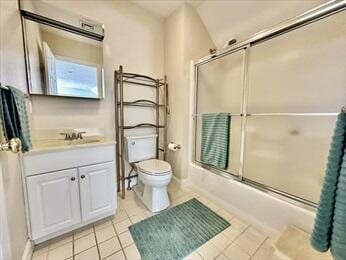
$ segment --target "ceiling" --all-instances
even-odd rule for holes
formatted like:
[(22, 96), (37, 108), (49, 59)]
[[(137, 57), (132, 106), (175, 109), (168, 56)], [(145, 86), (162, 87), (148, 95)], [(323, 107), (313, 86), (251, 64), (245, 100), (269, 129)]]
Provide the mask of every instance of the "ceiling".
[(183, 3), (187, 3), (196, 8), (205, 0), (129, 0), (132, 2), (138, 5), (152, 13), (161, 18), (165, 18), (167, 17), (176, 9)]
[(164, 20), (166, 18), (183, 3), (188, 3), (195, 8), (217, 48), (222, 48), (226, 42), (232, 38), (236, 38), (238, 42), (243, 40), (264, 29), (267, 29), (291, 18), (301, 14), (329, 0), (237, 0), (129, 0)]

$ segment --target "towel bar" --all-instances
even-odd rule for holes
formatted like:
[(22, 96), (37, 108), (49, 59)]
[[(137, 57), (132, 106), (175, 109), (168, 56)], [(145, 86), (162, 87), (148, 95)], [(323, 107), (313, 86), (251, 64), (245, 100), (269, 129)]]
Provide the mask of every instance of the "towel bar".
[[(234, 114), (226, 112), (218, 112), (221, 113), (227, 113), (231, 116), (238, 116), (242, 117), (245, 115), (241, 113), (239, 114)], [(203, 115), (201, 114), (192, 114), (192, 117), (200, 117)], [(215, 113), (217, 113), (216, 111)]]
[(20, 152), (22, 147), (21, 140), (18, 138), (12, 138), (9, 142), (3, 143), (0, 144), (0, 147), (1, 151), (10, 151), (14, 153), (18, 153)]
[[(10, 89), (8, 87), (0, 82), (0, 88), (7, 90)], [(28, 94), (24, 94), (24, 96), (27, 100), (30, 96)]]

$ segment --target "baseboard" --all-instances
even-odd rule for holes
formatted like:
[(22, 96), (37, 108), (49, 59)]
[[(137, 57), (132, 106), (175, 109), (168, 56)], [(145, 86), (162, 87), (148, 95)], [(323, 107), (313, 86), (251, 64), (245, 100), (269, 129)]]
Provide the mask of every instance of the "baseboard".
[(34, 245), (31, 240), (28, 239), (25, 246), (22, 257), (22, 260), (31, 260), (34, 248)]
[(173, 175), (172, 182), (175, 184), (179, 187), (183, 189), (184, 188), (189, 187), (189, 181), (188, 179), (184, 179), (182, 180), (174, 176)]

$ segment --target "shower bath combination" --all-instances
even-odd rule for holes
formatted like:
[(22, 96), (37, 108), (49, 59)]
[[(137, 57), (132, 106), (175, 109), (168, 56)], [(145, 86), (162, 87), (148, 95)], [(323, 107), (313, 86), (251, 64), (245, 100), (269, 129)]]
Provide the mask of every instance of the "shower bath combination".
[[(340, 112), (345, 110), (346, 94), (346, 75), (341, 71), (346, 71), (345, 26), (346, 14), (345, 7), (341, 1), (320, 7), (268, 30), (257, 34), (245, 41), (233, 44), (225, 49), (215, 51), (210, 55), (194, 63), (194, 81), (193, 140), (193, 163), (217, 174), (237, 180), (285, 199), (289, 198), (291, 202), (315, 208), (318, 202), (331, 139), (337, 116)], [(223, 168), (203, 162), (202, 117), (209, 113), (229, 113), (231, 120), (231, 127), (229, 133), (228, 167)], [(332, 78), (333, 91), (329, 91)]]

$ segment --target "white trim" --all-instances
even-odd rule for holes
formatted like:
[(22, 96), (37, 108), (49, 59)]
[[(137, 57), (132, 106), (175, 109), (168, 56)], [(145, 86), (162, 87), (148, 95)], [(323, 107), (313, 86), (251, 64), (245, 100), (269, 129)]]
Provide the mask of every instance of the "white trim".
[(195, 97), (194, 93), (195, 89), (195, 75), (196, 71), (195, 70), (194, 61), (190, 59), (190, 71), (189, 92), (189, 118), (188, 122), (189, 126), (189, 132), (188, 139), (189, 137), (188, 144), (188, 165), (194, 161), (194, 128), (195, 130), (194, 124), (194, 120), (193, 113), (194, 115)]
[(22, 260), (31, 260), (33, 252), (34, 246), (34, 244), (28, 239), (25, 246), (22, 257)]
[(172, 178), (172, 183), (173, 183), (178, 186), (178, 187), (183, 189), (184, 188), (188, 187), (190, 184), (188, 179), (182, 179), (182, 180), (174, 176)]
[(3, 156), (0, 156), (0, 260), (11, 259), (12, 257), (11, 249), (11, 245), (9, 235), (8, 224), (7, 219), (6, 206), (4, 194), (3, 181), (2, 174), (1, 157)]

